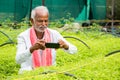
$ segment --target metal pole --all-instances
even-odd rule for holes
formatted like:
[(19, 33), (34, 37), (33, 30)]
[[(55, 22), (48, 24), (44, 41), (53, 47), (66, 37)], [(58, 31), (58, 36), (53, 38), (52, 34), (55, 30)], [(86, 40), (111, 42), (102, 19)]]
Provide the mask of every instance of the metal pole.
[(45, 2), (44, 4), (45, 0), (42, 0), (42, 4), (44, 7), (45, 4)]
[(29, 15), (29, 23), (28, 21), (29, 25), (30, 27), (31, 25), (30, 21), (31, 17), (32, 5), (32, 0), (30, 0), (30, 4)]
[(32, 0), (30, 0), (30, 8), (29, 19), (31, 18), (31, 14), (32, 8)]
[(115, 34), (114, 21), (114, 0), (112, 0), (112, 10), (111, 8), (112, 14), (111, 13), (112, 17), (112, 24), (111, 22), (112, 33)]

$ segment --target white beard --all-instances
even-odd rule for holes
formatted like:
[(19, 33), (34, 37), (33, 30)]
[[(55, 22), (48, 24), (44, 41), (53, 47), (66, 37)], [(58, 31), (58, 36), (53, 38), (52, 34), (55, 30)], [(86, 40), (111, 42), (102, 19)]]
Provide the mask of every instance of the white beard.
[(47, 27), (48, 26), (34, 26), (35, 30), (39, 32), (44, 32)]

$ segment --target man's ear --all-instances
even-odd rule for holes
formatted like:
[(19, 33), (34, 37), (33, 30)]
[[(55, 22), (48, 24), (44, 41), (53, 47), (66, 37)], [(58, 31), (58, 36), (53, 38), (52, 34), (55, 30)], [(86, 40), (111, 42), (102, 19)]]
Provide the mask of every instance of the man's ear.
[(31, 18), (30, 17), (31, 24), (34, 24), (34, 20)]

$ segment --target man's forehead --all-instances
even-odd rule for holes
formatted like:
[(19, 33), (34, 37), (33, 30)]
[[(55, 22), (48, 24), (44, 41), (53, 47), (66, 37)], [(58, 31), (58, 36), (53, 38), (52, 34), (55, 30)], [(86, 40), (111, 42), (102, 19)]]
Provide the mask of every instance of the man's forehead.
[(36, 15), (35, 18), (37, 20), (44, 20), (42, 19), (47, 20), (48, 20), (48, 16), (46, 15)]

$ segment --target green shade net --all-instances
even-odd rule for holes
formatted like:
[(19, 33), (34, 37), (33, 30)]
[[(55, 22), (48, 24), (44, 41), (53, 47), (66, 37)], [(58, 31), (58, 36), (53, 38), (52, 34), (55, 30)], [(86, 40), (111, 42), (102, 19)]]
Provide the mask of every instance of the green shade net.
[[(62, 18), (66, 18), (66, 19), (70, 18), (70, 17), (75, 19), (75, 21), (82, 21), (92, 19), (105, 19), (106, 15), (106, 0), (44, 0), (45, 5), (46, 6), (48, 7), (50, 14), (50, 21), (54, 21), (58, 20)], [(42, 2), (43, 0), (0, 0), (0, 19), (3, 20), (9, 17), (11, 18), (11, 20), (20, 22), (24, 18), (27, 16), (28, 17), (30, 17), (30, 13), (31, 9), (32, 9), (39, 5), (42, 5)]]
[(27, 0), (0, 0), (0, 17), (1, 21), (3, 21), (7, 19), (8, 18), (12, 19), (11, 20), (19, 22), (20, 21), (24, 18), (25, 18), (25, 17), (27, 14), (29, 10), (30, 3), (29, 2), (31, 1)]
[(107, 18), (106, 17), (106, 0), (91, 0), (91, 8), (93, 19), (99, 20)]

